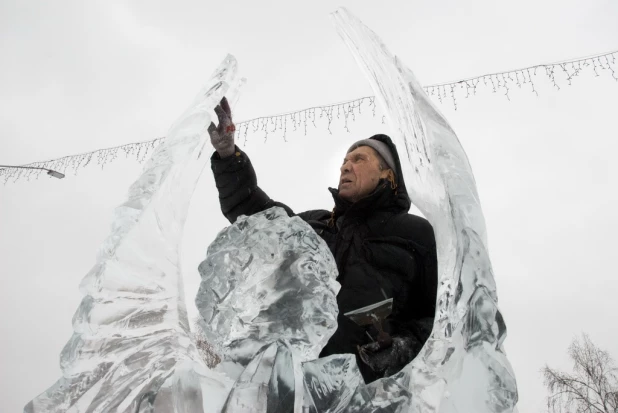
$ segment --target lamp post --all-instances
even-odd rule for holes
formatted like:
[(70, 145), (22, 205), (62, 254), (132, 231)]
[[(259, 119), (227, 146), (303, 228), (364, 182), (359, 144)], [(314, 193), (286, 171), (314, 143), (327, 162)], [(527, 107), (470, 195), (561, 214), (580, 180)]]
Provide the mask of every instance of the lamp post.
[(29, 169), (33, 169), (46, 170), (48, 175), (49, 175), (56, 178), (61, 179), (65, 177), (65, 175), (59, 172), (50, 169), (38, 167), (19, 166), (1, 165), (0, 164), (0, 168), (10, 168)]

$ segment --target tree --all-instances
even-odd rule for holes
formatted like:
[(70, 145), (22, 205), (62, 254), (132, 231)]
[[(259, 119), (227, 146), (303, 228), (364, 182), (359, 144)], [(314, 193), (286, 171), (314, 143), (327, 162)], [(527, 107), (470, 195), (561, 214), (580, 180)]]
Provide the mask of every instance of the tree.
[(573, 373), (568, 373), (552, 369), (547, 365), (542, 369), (545, 384), (549, 392), (548, 401), (548, 409), (552, 412), (579, 413), (618, 413), (618, 371), (609, 353), (594, 345), (587, 335), (583, 334), (582, 342), (575, 338), (568, 349), (569, 357), (574, 361)]

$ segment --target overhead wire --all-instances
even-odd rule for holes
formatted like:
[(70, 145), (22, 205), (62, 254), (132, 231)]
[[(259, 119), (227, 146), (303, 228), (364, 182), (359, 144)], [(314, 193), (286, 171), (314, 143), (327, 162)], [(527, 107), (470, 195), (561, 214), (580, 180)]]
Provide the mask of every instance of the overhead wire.
[[(598, 69), (606, 70), (617, 83), (618, 79), (615, 66), (617, 50), (549, 63), (539, 64), (522, 68), (498, 72), (430, 85), (423, 87), (427, 94), (436, 98), (441, 103), (449, 97), (457, 111), (457, 93), (465, 88), (465, 99), (476, 94), (478, 85), (492, 88), (494, 93), (501, 89), (510, 101), (510, 85), (520, 87), (530, 83), (531, 91), (538, 95), (533, 79), (537, 74), (538, 69), (543, 68), (547, 77), (559, 91), (560, 88), (556, 80), (556, 69), (565, 76), (568, 84), (585, 69), (591, 67), (596, 76), (600, 76)], [(372, 111), (372, 116), (376, 114), (375, 96), (367, 96), (337, 103), (316, 106), (274, 115), (258, 117), (236, 123), (236, 139), (243, 138), (246, 144), (249, 133), (262, 133), (266, 142), (269, 134), (279, 130), (283, 131), (283, 139), (286, 140), (289, 125), (295, 131), (302, 127), (307, 135), (307, 126), (311, 124), (316, 127), (316, 119), (327, 119), (327, 131), (332, 134), (330, 127), (335, 119), (344, 118), (344, 128), (348, 131), (348, 117), (355, 121), (355, 116), (362, 113), (362, 106), (366, 103)], [(126, 156), (134, 154), (139, 162), (145, 160), (149, 152), (157, 146), (166, 137), (160, 137), (153, 140), (129, 143), (32, 163), (12, 167), (0, 167), (0, 177), (4, 177), (5, 184), (10, 178), (24, 178), (28, 179), (32, 176), (38, 177), (42, 169), (58, 170), (65, 174), (67, 168), (72, 168), (76, 173), (79, 168), (87, 166), (96, 155), (98, 165), (102, 167), (116, 158), (120, 150), (124, 151)]]

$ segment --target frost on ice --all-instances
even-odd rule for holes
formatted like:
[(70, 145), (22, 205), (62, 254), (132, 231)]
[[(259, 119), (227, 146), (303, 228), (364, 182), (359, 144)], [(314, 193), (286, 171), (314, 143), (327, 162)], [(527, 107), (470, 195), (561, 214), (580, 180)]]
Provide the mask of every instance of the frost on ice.
[(211, 149), (205, 146), (209, 113), (224, 94), (232, 102), (242, 81), (237, 74), (236, 61), (230, 56), (222, 64), (185, 114), (178, 120), (145, 166), (143, 174), (130, 188), (128, 200), (117, 209), (111, 233), (101, 249), (95, 266), (82, 282), (83, 300), (73, 320), (74, 334), (61, 354), (62, 379), (25, 406), (25, 412), (317, 412), (342, 413), (349, 412), (480, 413), (516, 411), (517, 391), (514, 375), (504, 351), (505, 324), (497, 306), (496, 288), (488, 254), (484, 220), (471, 168), (455, 133), (424, 92), (410, 70), (388, 51), (379, 38), (343, 8), (332, 14), (338, 31), (371, 83), (386, 114), (402, 159), (402, 165), (412, 201), (432, 223), (437, 237), (439, 272), (438, 306), (433, 333), (416, 359), (394, 376), (365, 385), (352, 354), (314, 359), (335, 329), (337, 288), (334, 261), (323, 242), (298, 218), (290, 218), (277, 208), (244, 218), (220, 233), (200, 267), (202, 282), (196, 302), (203, 318), (202, 329), (224, 357), (222, 364), (210, 370), (200, 358), (189, 331), (180, 273), (178, 248), (190, 198)]

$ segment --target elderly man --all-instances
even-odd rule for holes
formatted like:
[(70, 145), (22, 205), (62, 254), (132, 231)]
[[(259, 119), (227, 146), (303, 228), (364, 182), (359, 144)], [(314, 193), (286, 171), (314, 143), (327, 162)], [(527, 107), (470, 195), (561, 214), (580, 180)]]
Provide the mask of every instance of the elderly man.
[[(342, 285), (337, 298), (339, 309), (338, 328), (319, 356), (348, 353), (355, 354), (362, 374), (367, 382), (396, 373), (414, 358), (430, 335), (434, 319), (437, 284), (437, 264), (435, 238), (432, 227), (426, 219), (408, 213), (411, 203), (406, 190), (396, 147), (387, 135), (377, 135), (357, 142), (348, 151), (343, 161), (338, 189), (329, 188), (335, 205), (332, 211), (322, 210), (307, 211), (297, 215), (311, 225), (328, 245), (335, 259), (339, 271), (338, 282)], [(211, 124), (208, 129), (215, 150), (211, 162), (223, 214), (233, 224), (239, 215), (249, 215), (276, 206), (284, 208), (290, 216), (296, 215), (288, 206), (270, 199), (258, 186), (255, 172), (248, 157), (234, 143), (234, 126), (228, 101), (224, 98), (215, 109), (220, 125)], [(392, 312), (383, 323), (383, 333), (373, 325), (365, 326), (359, 325), (343, 314), (390, 298), (394, 299)]]

